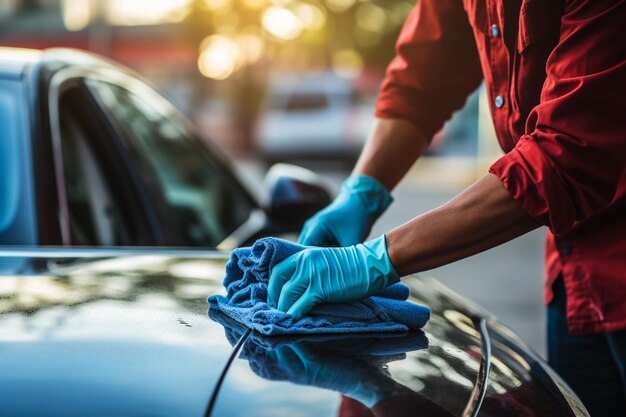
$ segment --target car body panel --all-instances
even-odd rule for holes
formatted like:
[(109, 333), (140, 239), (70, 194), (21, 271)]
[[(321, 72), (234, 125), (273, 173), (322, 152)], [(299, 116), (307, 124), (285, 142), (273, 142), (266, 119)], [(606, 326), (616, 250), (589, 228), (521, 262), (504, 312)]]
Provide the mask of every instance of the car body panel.
[(81, 260), (43, 257), (1, 258), (5, 275), (11, 264), (23, 274), (0, 276), (0, 375), (0, 415), (13, 416), (57, 415), (61, 416), (88, 415), (203, 415), (212, 393), (232, 351), (221, 326), (207, 318), (206, 294), (223, 291), (221, 280), (225, 257), (174, 258), (149, 254), (122, 258)]
[[(461, 416), (470, 401), (479, 373), (481, 362), (481, 342), (478, 332), (467, 333), (452, 326), (444, 317), (434, 314), (423, 330), (427, 340), (427, 347), (409, 352), (389, 355), (374, 369), (369, 369), (372, 364), (362, 362), (376, 357), (376, 355), (359, 355), (359, 350), (364, 343), (371, 343), (374, 336), (362, 340), (358, 337), (331, 340), (320, 351), (325, 355), (315, 355), (321, 363), (329, 368), (338, 367), (336, 373), (348, 374), (361, 367), (367, 370), (380, 385), (398, 384), (407, 388), (419, 398), (415, 402), (419, 404), (436, 404), (446, 411), (445, 416)], [(333, 381), (325, 381), (316, 385), (297, 374), (284, 380), (283, 372), (269, 373), (247, 354), (241, 354), (233, 363), (229, 369), (212, 416), (280, 415), (317, 416), (336, 416), (342, 401), (341, 393), (329, 390), (325, 384), (333, 386)], [(390, 415), (405, 416), (396, 405), (392, 403), (387, 411)], [(354, 372), (353, 384), (358, 385), (360, 372)], [(315, 349), (313, 343), (303, 342), (311, 350)], [(244, 397), (249, 400), (243, 402), (235, 399)], [(350, 353), (354, 353), (356, 358), (349, 359)], [(340, 348), (335, 348), (341, 342)], [(343, 368), (347, 364), (349, 369)]]
[[(305, 370), (291, 370), (291, 377), (261, 371), (275, 367), (264, 358), (250, 357), (250, 345), (264, 338), (248, 331), (238, 333), (207, 317), (206, 295), (224, 293), (222, 282), (227, 254), (223, 252), (131, 249), (38, 250), (17, 248), (0, 252), (0, 389), (4, 393), (0, 408), (1, 415), (83, 415), (87, 407), (92, 415), (212, 415), (216, 416), (265, 415), (334, 416), (344, 400), (330, 382), (308, 382)], [(507, 329), (481, 310), (463, 300), (432, 278), (416, 276), (405, 279), (413, 291), (412, 301), (431, 306), (433, 316), (422, 332), (408, 335), (353, 335), (346, 338), (270, 340), (282, 349), (322, 349), (316, 357), (330, 372), (338, 366), (350, 386), (357, 386), (361, 379), (342, 370), (363, 368), (374, 381), (413, 394), (418, 404), (439, 409), (437, 416), (524, 416), (545, 415), (532, 410), (546, 410), (524, 400), (539, 395), (555, 416), (585, 416), (584, 408), (568, 388)], [(385, 343), (381, 354), (363, 351), (380, 340)], [(400, 417), (404, 412), (392, 403), (387, 408)], [(494, 340), (492, 356), (488, 354), (489, 336)]]
[(492, 354), (492, 365), (489, 377), (489, 388), (486, 393), (484, 401), (478, 416), (482, 417), (501, 416), (552, 416), (556, 417), (575, 416), (588, 416), (585, 408), (564, 381), (548, 366), (513, 332), (497, 320), (491, 319), (486, 323), (490, 337)]
[[(390, 358), (388, 362), (380, 364), (376, 378), (385, 386), (396, 384), (412, 391), (411, 408), (406, 408), (407, 394), (398, 395), (398, 401), (386, 401), (380, 415), (398, 417), (413, 416), (417, 409), (425, 410), (422, 416), (480, 416), (484, 417), (521, 416), (589, 416), (580, 401), (560, 378), (511, 331), (487, 313), (461, 299), (432, 278), (418, 276), (404, 280), (412, 287), (412, 301), (429, 305), (432, 309), (432, 318), (423, 329), (428, 339), (428, 347)], [(276, 371), (277, 364), (263, 368), (256, 357), (251, 358), (246, 342), (228, 371), (212, 415), (217, 417), (294, 415), (303, 416), (347, 415), (374, 416), (368, 410), (349, 406), (351, 401), (315, 381), (290, 376), (288, 371)], [(345, 374), (360, 366), (359, 361), (345, 356), (345, 346), (339, 346), (333, 355), (333, 347), (325, 348), (323, 361), (317, 360), (335, 368), (336, 374)], [(353, 337), (353, 350), (357, 356), (363, 341)], [(350, 364), (349, 369), (343, 366), (347, 360)], [(486, 369), (484, 382), (481, 371)], [(354, 384), (358, 385), (361, 381), (355, 379)]]

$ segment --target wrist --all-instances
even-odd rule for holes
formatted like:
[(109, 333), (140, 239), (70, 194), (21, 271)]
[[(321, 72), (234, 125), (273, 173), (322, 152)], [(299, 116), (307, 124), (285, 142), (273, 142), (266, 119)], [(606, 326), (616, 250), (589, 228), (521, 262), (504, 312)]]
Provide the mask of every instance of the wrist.
[(347, 193), (350, 197), (358, 199), (362, 208), (370, 215), (379, 216), (386, 210), (393, 200), (390, 191), (380, 182), (373, 177), (366, 175), (350, 175), (342, 184), (341, 191)]
[[(380, 289), (385, 288), (390, 285), (400, 281), (399, 275), (391, 262), (387, 249), (386, 236), (382, 234), (380, 237), (361, 244), (362, 248), (362, 253), (364, 257), (366, 265), (369, 265), (369, 270), (368, 272), (374, 276), (380, 277), (383, 281), (382, 285)], [(367, 260), (367, 258), (373, 258), (373, 262)]]

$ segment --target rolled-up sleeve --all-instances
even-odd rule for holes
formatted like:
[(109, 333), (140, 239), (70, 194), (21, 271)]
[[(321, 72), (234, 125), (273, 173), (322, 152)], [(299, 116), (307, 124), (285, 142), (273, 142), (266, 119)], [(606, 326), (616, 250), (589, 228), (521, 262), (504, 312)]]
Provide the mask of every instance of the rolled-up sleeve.
[(399, 118), (413, 122), (429, 139), (437, 132), (454, 111), (462, 107), (469, 93), (476, 89), (482, 80), (480, 63), (471, 27), (461, 1), (457, 0), (419, 0), (406, 21), (396, 44), (396, 56), (389, 65), (379, 93), (376, 110), (376, 116), (382, 118)]
[(571, 0), (566, 2), (561, 24), (559, 41), (548, 59), (546, 80), (543, 86), (540, 102), (529, 115), (524, 135), (513, 150), (497, 161), (489, 170), (501, 179), (505, 187), (529, 214), (558, 234), (568, 231), (579, 222), (597, 214), (614, 204), (623, 204), (626, 200), (626, 80), (626, 19), (624, 1), (592, 0)]

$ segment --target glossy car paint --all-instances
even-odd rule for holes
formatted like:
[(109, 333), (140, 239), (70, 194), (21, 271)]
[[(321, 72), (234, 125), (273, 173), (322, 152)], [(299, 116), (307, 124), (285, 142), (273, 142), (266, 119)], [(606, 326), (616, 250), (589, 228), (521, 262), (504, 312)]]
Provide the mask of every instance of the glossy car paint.
[[(224, 337), (224, 328), (207, 318), (205, 294), (222, 290), (220, 277), (224, 264), (223, 258), (177, 259), (158, 256), (144, 255), (134, 257), (92, 260), (88, 262), (55, 258), (8, 258), (27, 275), (0, 277), (0, 368), (1, 416), (156, 415), (203, 415), (220, 374), (228, 360), (232, 349)], [(33, 268), (42, 272), (27, 271)]]
[[(343, 398), (327, 381), (309, 381), (305, 370), (290, 369), (290, 377), (258, 372), (264, 365), (242, 356), (255, 336), (243, 331), (244, 341), (207, 316), (206, 295), (224, 292), (221, 284), (227, 254), (215, 252), (92, 250), (25, 251), (19, 249), (0, 253), (0, 391), (0, 415), (23, 416), (57, 415), (61, 416), (98, 415), (336, 416)], [(345, 376), (349, 369), (347, 385), (359, 385), (364, 374), (375, 386), (393, 387), (419, 404), (440, 410), (426, 415), (467, 416), (587, 416), (585, 410), (569, 389), (509, 330), (432, 279), (418, 276), (405, 279), (416, 296), (411, 300), (431, 306), (433, 314), (422, 335), (428, 346), (405, 353), (397, 352), (371, 360), (372, 356), (361, 354), (371, 337), (326, 342), (293, 340), (285, 344), (289, 348), (306, 346), (327, 369)], [(401, 405), (389, 400), (386, 415), (405, 415)]]

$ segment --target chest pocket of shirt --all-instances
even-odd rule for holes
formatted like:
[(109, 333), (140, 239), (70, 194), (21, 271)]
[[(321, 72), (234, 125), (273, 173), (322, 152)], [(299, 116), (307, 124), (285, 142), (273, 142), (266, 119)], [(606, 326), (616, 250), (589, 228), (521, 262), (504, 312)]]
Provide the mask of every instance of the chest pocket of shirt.
[(559, 2), (555, 0), (523, 0), (521, 7), (519, 19), (519, 30), (517, 48), (519, 53), (523, 53), (528, 47), (550, 34), (555, 34), (555, 28), (558, 34), (559, 21), (554, 22), (554, 4)]

